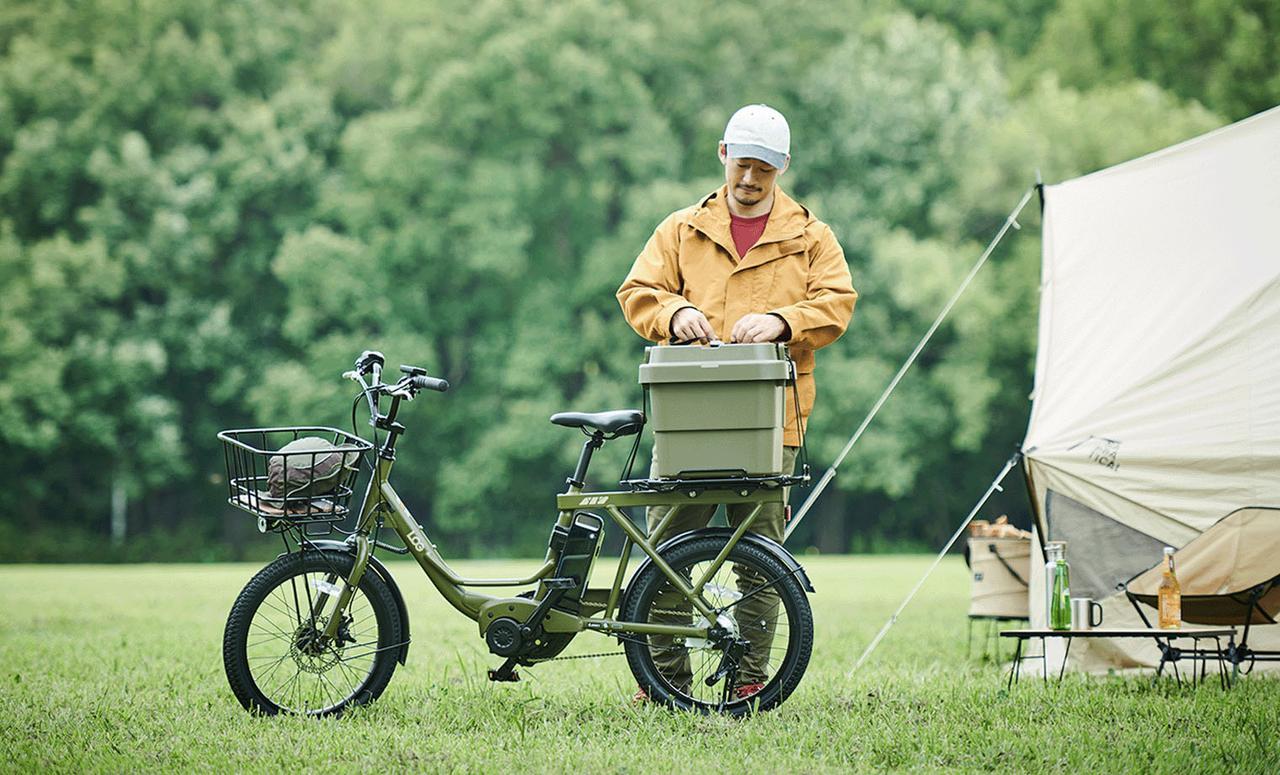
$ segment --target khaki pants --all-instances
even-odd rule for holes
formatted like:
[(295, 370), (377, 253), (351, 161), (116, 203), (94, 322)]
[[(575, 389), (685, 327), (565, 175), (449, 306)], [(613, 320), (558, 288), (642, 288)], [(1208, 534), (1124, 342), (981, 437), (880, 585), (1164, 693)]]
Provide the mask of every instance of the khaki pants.
[[(742, 635), (751, 645), (739, 668), (737, 680), (738, 685), (763, 682), (767, 679), (772, 645), (780, 601), (776, 592), (768, 588), (730, 610)], [(657, 667), (674, 686), (687, 690), (692, 680), (688, 650), (670, 636), (650, 636), (651, 649)], [(647, 510), (646, 520), (649, 533), (655, 545), (665, 538), (707, 526), (714, 513), (715, 505), (684, 506), (659, 538), (651, 535), (672, 507), (655, 505)], [(653, 621), (687, 626), (695, 621), (689, 603), (672, 590), (673, 594), (660, 594), (653, 607), (664, 612), (651, 615)], [(785, 531), (785, 508), (783, 504), (769, 503), (764, 506), (749, 530), (782, 543)], [(734, 564), (737, 590), (744, 595), (769, 581), (750, 569)], [(755, 504), (733, 504), (726, 506), (729, 525), (735, 527), (754, 510)], [(794, 469), (798, 447), (783, 446), (783, 474), (790, 475)]]

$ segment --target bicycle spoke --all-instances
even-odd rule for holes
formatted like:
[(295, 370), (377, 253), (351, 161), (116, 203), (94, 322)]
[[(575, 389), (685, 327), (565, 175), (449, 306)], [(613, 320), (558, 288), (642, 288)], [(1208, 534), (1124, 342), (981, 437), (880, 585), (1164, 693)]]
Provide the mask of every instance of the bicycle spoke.
[(289, 658), (289, 654), (286, 653), (285, 655), (278, 658), (275, 662), (268, 666), (263, 670), (262, 677), (264, 681), (270, 678), (284, 661)]
[[(262, 640), (247, 643), (247, 648), (252, 649), (267, 643), (277, 641), (283, 641), (287, 643), (289, 639), (278, 636), (271, 636)], [(251, 657), (249, 659), (264, 658), (260, 656), (258, 657)]]
[(255, 627), (261, 630), (267, 630), (269, 635), (273, 630), (275, 635), (287, 641), (292, 641), (293, 633), (286, 630), (280, 627), (273, 622), (265, 618), (255, 618), (250, 627), (251, 632)]
[(283, 689), (282, 699), (285, 701), (277, 703), (290, 709), (293, 709), (291, 689), (293, 689), (294, 681), (301, 672), (301, 669), (295, 665), (295, 672), (291, 677), (285, 672), (286, 677), (277, 684), (271, 691), (268, 696), (274, 697)]
[[(321, 673), (320, 676), (323, 680), (334, 692), (334, 699), (327, 704), (330, 707), (334, 706), (345, 698), (342, 690), (337, 687), (329, 678), (327, 673)], [(326, 692), (326, 699), (329, 697), (328, 693)]]
[(273, 669), (275, 666), (280, 664), (289, 658), (288, 652), (286, 652), (281, 656), (270, 655), (267, 653), (254, 657), (247, 657), (251, 662), (257, 660), (276, 660), (262, 669), (265, 677), (266, 671)]
[(347, 680), (351, 681), (354, 689), (362, 684), (364, 680), (362, 676), (340, 659), (336, 666), (348, 676)]
[(740, 604), (759, 593), (771, 588), (775, 588), (782, 579), (793, 576), (797, 570), (791, 570), (757, 587), (746, 593), (742, 593), (741, 597), (719, 610), (722, 612)]
[[(290, 619), (296, 626), (301, 626), (301, 616), (300, 612), (295, 613), (276, 605), (269, 599), (264, 599), (263, 604), (282, 614)], [(287, 599), (285, 603), (287, 606)]]

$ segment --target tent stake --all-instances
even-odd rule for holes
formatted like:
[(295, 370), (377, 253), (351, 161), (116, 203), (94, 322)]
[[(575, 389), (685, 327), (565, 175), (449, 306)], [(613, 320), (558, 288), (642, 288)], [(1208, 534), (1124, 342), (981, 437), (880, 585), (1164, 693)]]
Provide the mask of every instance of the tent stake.
[(861, 423), (848, 442), (787, 526), (783, 540), (787, 540), (835, 475), (837, 469), (843, 462), (861, 436), (948, 314), (1010, 228), (1021, 229), (1016, 219), (1028, 202), (1036, 188), (1032, 187), (1027, 190), (1018, 204), (1006, 219), (1003, 226), (988, 245), (955, 292)]
[(866, 660), (878, 645), (919, 590), (979, 511), (995, 491), (1002, 490), (1001, 483), (1008, 474), (1020, 461), (1022, 456), (1021, 452), (1017, 452), (1009, 459), (983, 495), (948, 541), (929, 568), (868, 646), (848, 674), (850, 678)]

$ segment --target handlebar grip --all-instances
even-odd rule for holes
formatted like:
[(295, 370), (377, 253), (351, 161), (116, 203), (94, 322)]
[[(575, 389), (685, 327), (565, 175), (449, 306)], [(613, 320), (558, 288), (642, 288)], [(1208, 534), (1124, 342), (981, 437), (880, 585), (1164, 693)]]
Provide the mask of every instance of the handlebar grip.
[(422, 389), (427, 389), (439, 392), (446, 392), (449, 388), (448, 380), (421, 375), (412, 377), (412, 383), (415, 388)]

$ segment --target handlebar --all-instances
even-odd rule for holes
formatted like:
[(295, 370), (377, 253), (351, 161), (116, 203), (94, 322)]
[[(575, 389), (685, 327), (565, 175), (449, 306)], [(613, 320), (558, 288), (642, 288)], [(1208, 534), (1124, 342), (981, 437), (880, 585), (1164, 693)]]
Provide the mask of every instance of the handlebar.
[[(395, 437), (405, 429), (395, 420), (402, 399), (410, 401), (422, 390), (445, 392), (450, 388), (447, 380), (428, 375), (425, 368), (401, 364), (400, 371), (406, 375), (392, 384), (382, 383), (382, 375), (385, 358), (377, 351), (365, 351), (355, 362), (355, 368), (344, 373), (343, 377), (357, 382), (361, 388), (360, 396), (367, 402), (370, 414), (369, 424), (376, 428), (391, 431), (387, 443), (393, 447)], [(393, 399), (389, 410), (384, 413), (379, 410), (379, 398), (384, 395)], [(353, 405), (352, 420), (355, 425), (355, 410)]]
[(449, 384), (447, 380), (421, 375), (415, 375), (410, 378), (411, 384), (417, 389), (427, 389), (439, 392), (446, 392), (449, 388)]
[[(376, 399), (378, 395), (387, 395), (411, 400), (417, 392), (424, 389), (439, 392), (446, 392), (450, 386), (446, 379), (429, 376), (425, 368), (409, 365), (401, 365), (400, 370), (405, 376), (393, 384), (383, 383), (381, 379), (385, 359), (381, 352), (366, 350), (356, 359), (353, 370), (344, 373), (343, 377), (359, 382), (370, 404), (371, 411), (376, 415)], [(371, 379), (366, 382), (365, 375), (371, 375)]]

